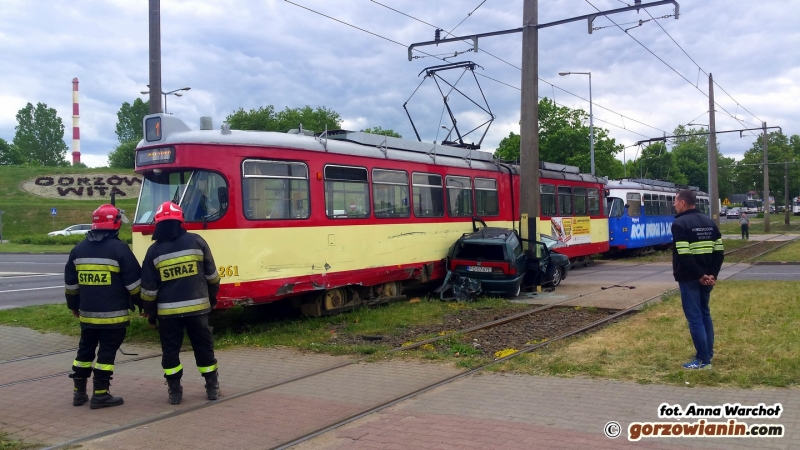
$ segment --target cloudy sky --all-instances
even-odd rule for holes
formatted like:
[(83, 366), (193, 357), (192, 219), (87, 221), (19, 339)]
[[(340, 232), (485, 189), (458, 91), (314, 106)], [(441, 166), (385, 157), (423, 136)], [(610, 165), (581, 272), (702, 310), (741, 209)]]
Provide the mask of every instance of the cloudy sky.
[[(384, 37), (376, 37), (283, 0), (161, 0), (162, 82), (164, 90), (192, 87), (180, 98), (169, 96), (167, 110), (197, 128), (200, 116), (212, 116), (216, 127), (237, 108), (325, 106), (340, 113), (348, 130), (382, 125), (413, 139), (414, 133), (402, 105), (408, 100), (408, 108), (424, 141), (443, 140), (451, 123), (442, 117), (442, 99), (432, 79), (423, 81), (418, 75), (424, 68), (445, 63), (431, 56), (407, 61), (407, 44), (434, 39), (434, 25), (459, 36), (521, 27), (522, 0), (381, 0), (291, 0), (298, 4)], [(727, 0), (682, 0), (679, 21), (670, 16), (623, 32), (606, 18), (597, 18), (594, 27), (606, 27), (588, 34), (585, 21), (540, 30), (539, 93), (566, 106), (588, 109), (588, 95), (588, 77), (577, 75), (559, 77), (559, 71), (592, 71), (595, 125), (605, 127), (617, 141), (626, 145), (671, 131), (679, 124), (708, 122), (708, 79), (698, 68), (714, 74), (718, 131), (760, 126), (762, 120), (790, 134), (800, 134), (800, 30), (797, 25), (800, 0), (731, 1)], [(71, 79), (80, 79), (82, 160), (91, 166), (105, 166), (107, 153), (116, 146), (116, 114), (123, 102), (132, 102), (148, 84), (148, 0), (3, 0), (0, 15), (0, 139), (13, 140), (16, 112), (27, 103), (43, 102), (57, 110), (65, 125), (65, 140), (71, 148)], [(491, 152), (510, 131), (519, 132), (521, 40), (520, 34), (481, 39), (479, 53), (462, 53), (447, 62), (473, 61), (480, 65), (477, 79), (495, 119), (481, 146)], [(591, 13), (625, 6), (621, 0), (539, 0), (539, 22), (544, 23)], [(451, 98), (462, 132), (486, 121), (486, 114), (453, 93)], [(754, 135), (733, 133), (718, 136), (723, 154), (738, 158), (754, 143)], [(466, 44), (451, 44), (420, 49), (443, 58), (471, 48)], [(624, 28), (633, 27), (650, 16), (645, 11), (610, 16)], [(457, 86), (479, 100), (475, 79), (466, 72)], [(673, 14), (672, 5), (648, 9), (654, 18)], [(463, 73), (452, 70), (441, 74), (452, 82)], [(479, 141), (482, 130), (469, 135)]]

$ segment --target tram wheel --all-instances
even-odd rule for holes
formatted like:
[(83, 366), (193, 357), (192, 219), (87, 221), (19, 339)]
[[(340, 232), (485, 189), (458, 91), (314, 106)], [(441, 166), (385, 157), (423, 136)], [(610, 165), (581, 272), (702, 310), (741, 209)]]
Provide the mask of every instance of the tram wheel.
[(382, 293), (384, 297), (393, 297), (401, 295), (402, 289), (402, 285), (398, 282), (388, 282), (383, 285)]
[(334, 310), (340, 308), (344, 306), (346, 302), (345, 294), (342, 289), (337, 288), (335, 289), (331, 289), (326, 291), (324, 301), (324, 306), (325, 310), (329, 311)]

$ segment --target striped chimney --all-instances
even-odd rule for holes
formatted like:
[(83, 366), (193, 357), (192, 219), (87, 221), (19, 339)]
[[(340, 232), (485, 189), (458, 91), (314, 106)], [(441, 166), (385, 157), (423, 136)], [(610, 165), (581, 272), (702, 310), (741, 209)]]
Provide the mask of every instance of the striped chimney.
[(80, 163), (80, 139), (79, 116), (79, 110), (78, 89), (79, 82), (77, 78), (73, 78), (72, 82), (73, 86), (73, 132), (72, 155), (72, 161), (73, 165)]

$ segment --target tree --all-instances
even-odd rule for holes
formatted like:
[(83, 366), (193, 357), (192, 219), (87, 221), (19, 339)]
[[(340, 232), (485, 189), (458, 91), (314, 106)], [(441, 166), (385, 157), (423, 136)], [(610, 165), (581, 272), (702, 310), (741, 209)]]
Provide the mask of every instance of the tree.
[(276, 113), (272, 104), (264, 107), (247, 111), (241, 108), (228, 116), (226, 120), (230, 125), (232, 129), (243, 130), (277, 131), (285, 132), (291, 129), (295, 129), (302, 125), (303, 129), (322, 133), (326, 128), (329, 130), (340, 129), (341, 116), (334, 111), (323, 106), (312, 109), (309, 105), (302, 108), (291, 108), (287, 107), (283, 110)]
[(21, 165), (25, 163), (25, 159), (19, 152), (15, 146), (0, 138), (0, 165)]
[(135, 166), (135, 150), (137, 145), (137, 141), (129, 141), (120, 144), (112, 151), (108, 154), (108, 163), (110, 168), (128, 168), (133, 169)]
[(51, 166), (68, 165), (65, 159), (67, 147), (63, 139), (65, 128), (55, 109), (48, 108), (46, 104), (40, 102), (34, 107), (30, 102), (16, 114), (18, 124), (15, 128), (16, 132), (13, 141), (13, 145), (29, 165)]
[(398, 138), (403, 138), (400, 134), (391, 129), (383, 129), (379, 126), (375, 126), (377, 127), (373, 127), (360, 130), (362, 132)]
[[(736, 167), (736, 187), (742, 192), (756, 191), (763, 195), (763, 135), (759, 134), (750, 150), (746, 151), (742, 160)], [(800, 160), (800, 138), (796, 134), (790, 138), (780, 132), (770, 132), (768, 136), (768, 163), (782, 163), (789, 161)], [(784, 164), (770, 164), (769, 169), (769, 186), (770, 194), (774, 196), (779, 205), (784, 195)], [(796, 164), (789, 163), (789, 187), (790, 197), (800, 189), (800, 167)]]
[[(672, 146), (672, 153), (674, 156), (679, 170), (685, 176), (687, 185), (699, 187), (703, 191), (708, 192), (708, 135), (702, 135), (698, 136), (688, 136), (675, 138), (671, 140)], [(697, 129), (691, 128), (688, 129), (682, 125), (680, 125), (674, 129), (673, 135), (682, 136), (689, 134), (699, 134), (709, 132), (704, 128)], [(721, 165), (720, 160), (721, 156), (718, 151), (718, 166)]]
[(638, 162), (640, 175), (644, 178), (661, 180), (683, 185), (687, 184), (686, 176), (681, 172), (675, 159), (675, 155), (667, 149), (666, 144), (662, 142), (655, 142), (644, 148)]
[(125, 101), (117, 113), (118, 119), (115, 132), (118, 137), (120, 144), (132, 141), (140, 141), (143, 137), (143, 119), (145, 115), (149, 114), (149, 101), (142, 101), (139, 97), (131, 104)]
[[(540, 160), (555, 163), (577, 166), (582, 173), (589, 173), (591, 168), (589, 115), (583, 110), (557, 106), (554, 101), (544, 98), (539, 103), (539, 126)], [(623, 173), (623, 164), (614, 157), (623, 149), (608, 134), (607, 130), (595, 126), (595, 137), (594, 142), (596, 175), (612, 178), (621, 178)], [(519, 136), (512, 132), (509, 136), (503, 139), (494, 154), (496, 158), (511, 161), (519, 160)]]

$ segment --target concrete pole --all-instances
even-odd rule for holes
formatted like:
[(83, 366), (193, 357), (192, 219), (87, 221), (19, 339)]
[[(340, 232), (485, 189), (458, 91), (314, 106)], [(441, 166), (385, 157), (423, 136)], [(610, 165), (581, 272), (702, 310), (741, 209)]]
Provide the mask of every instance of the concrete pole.
[[(536, 26), (538, 22), (538, 0), (524, 0), (523, 9), (523, 26), (525, 26), (522, 39), (521, 107), (520, 136), (520, 164), (521, 168), (520, 181), (520, 209), (523, 216), (521, 232), (523, 238), (534, 240), (538, 240), (537, 223), (540, 208), (539, 203), (540, 196), (539, 187), (540, 166), (539, 158), (538, 113), (538, 30)], [(526, 215), (528, 219), (526, 226), (524, 218)]]
[(763, 197), (764, 225), (764, 232), (767, 233), (770, 231), (769, 199), (769, 183), (768, 146), (767, 123), (763, 121), (762, 125), (763, 131), (763, 176), (764, 174), (763, 188), (764, 192)]
[(713, 76), (709, 72), (709, 127), (708, 150), (708, 193), (710, 197), (710, 206), (711, 218), (719, 228), (720, 223), (718, 178), (717, 157), (717, 150), (715, 128), (715, 118), (713, 80)]
[(787, 160), (785, 163), (785, 184), (784, 193), (785, 219), (784, 221), (786, 226), (790, 225), (790, 211), (791, 207), (790, 203), (789, 186), (789, 174), (788, 170), (789, 168)]
[(161, 98), (161, 60), (160, 37), (160, 0), (149, 0), (149, 89), (150, 93), (149, 104), (149, 114), (162, 113)]

